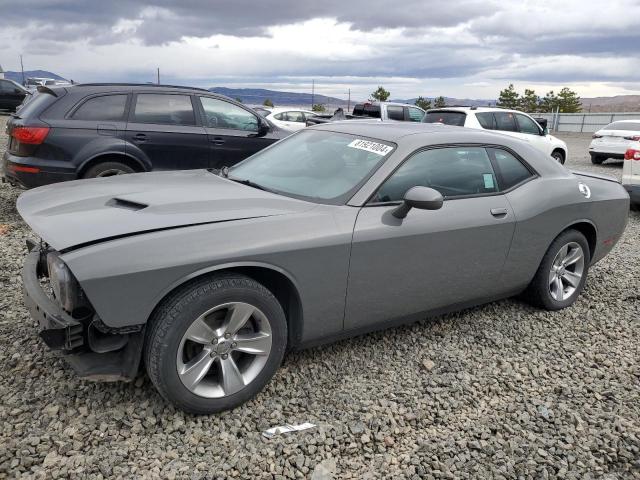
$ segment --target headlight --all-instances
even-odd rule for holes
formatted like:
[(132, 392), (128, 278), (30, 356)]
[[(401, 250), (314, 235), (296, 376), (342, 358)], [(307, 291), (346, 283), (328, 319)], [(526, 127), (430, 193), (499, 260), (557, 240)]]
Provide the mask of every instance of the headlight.
[(77, 281), (67, 266), (57, 252), (51, 252), (47, 254), (47, 264), (51, 288), (56, 299), (65, 311), (72, 313), (74, 309), (82, 306), (86, 306), (86, 301), (83, 293)]

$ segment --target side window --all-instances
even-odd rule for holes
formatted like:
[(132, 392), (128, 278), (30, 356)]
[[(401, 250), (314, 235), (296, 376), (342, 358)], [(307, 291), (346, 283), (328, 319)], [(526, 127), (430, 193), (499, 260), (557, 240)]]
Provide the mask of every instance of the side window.
[(133, 118), (133, 122), (158, 124), (179, 125), (195, 125), (195, 117), (190, 96), (186, 95), (164, 94), (138, 94)]
[(510, 112), (494, 112), (494, 116), (496, 121), (496, 129), (503, 131), (511, 131), (516, 132), (517, 130), (514, 114)]
[(258, 117), (247, 110), (225, 101), (209, 97), (200, 97), (201, 102), (204, 110), (206, 126), (213, 128), (230, 129), (256, 132), (259, 128)]
[(482, 128), (490, 130), (495, 130), (496, 128), (494, 116), (492, 112), (483, 112), (481, 113), (476, 113), (476, 116)]
[(72, 114), (71, 118), (75, 120), (98, 121), (120, 121), (124, 120), (127, 95), (123, 94), (117, 95), (109, 95), (94, 97), (87, 100)]
[(287, 112), (287, 121), (294, 122), (304, 123), (304, 116), (302, 112), (296, 111), (289, 111), (291, 112)]
[(311, 113), (304, 113), (305, 120), (308, 119), (318, 118), (317, 117), (318, 115)]
[(416, 122), (421, 122), (424, 115), (423, 111), (417, 108), (413, 107), (408, 107), (409, 113), (409, 121)]
[(533, 176), (532, 174), (518, 159), (508, 152), (504, 150), (492, 148), (488, 150), (495, 160), (498, 169), (500, 174), (500, 186), (502, 190), (506, 190), (516, 185)]
[(522, 133), (537, 135), (540, 135), (540, 130), (538, 126), (532, 119), (525, 115), (521, 114), (516, 114), (519, 130)]
[(467, 195), (478, 195), (497, 192), (497, 181), (492, 165), (486, 150), (480, 147), (448, 147), (422, 151), (412, 156), (382, 185), (374, 198), (375, 202), (401, 201), (408, 190), (415, 186), (424, 186), (436, 189), (444, 196), (448, 198)]
[(393, 106), (389, 105), (391, 106), (387, 106), (387, 114), (389, 119), (393, 120), (404, 121), (404, 107), (400, 106)]

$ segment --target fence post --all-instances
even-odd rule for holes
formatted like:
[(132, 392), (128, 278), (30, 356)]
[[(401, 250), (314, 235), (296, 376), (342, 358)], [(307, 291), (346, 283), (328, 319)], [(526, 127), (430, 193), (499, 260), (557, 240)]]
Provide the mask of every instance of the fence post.
[(581, 126), (580, 133), (583, 133), (583, 129), (585, 121), (586, 114), (583, 114), (583, 116)]

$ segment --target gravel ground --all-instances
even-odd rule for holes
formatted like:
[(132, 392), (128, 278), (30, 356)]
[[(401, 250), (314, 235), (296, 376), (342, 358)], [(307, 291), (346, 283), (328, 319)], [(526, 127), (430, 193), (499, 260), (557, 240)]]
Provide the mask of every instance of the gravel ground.
[[(342, 478), (529, 478), (606, 479), (640, 478), (640, 213), (632, 212), (626, 233), (613, 252), (591, 270), (586, 291), (572, 308), (554, 313), (539, 311), (516, 300), (509, 300), (307, 351), (289, 354), (277, 376), (257, 398), (232, 412), (206, 417), (190, 417), (165, 404), (144, 375), (131, 384), (95, 384), (78, 380), (62, 360), (43, 346), (20, 298), (21, 281), (19, 275), (28, 229), (19, 219), (14, 206), (19, 191), (4, 184), (0, 186), (0, 384), (0, 477), (118, 478)], [(620, 162), (593, 167), (586, 156), (588, 135), (566, 135), (572, 154), (567, 165), (621, 176)], [(260, 432), (272, 426), (307, 421), (317, 424), (317, 428), (268, 440)], [(0, 150), (7, 140), (0, 134)], [(7, 117), (0, 117), (0, 132)]]

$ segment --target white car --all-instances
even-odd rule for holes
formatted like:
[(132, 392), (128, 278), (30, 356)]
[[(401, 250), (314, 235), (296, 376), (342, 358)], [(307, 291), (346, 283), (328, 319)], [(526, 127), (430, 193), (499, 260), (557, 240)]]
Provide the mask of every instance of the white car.
[(622, 182), (623, 186), (629, 194), (631, 203), (635, 208), (640, 209), (640, 141), (636, 141), (632, 148), (627, 149), (624, 156)]
[(626, 151), (630, 148), (637, 148), (640, 137), (640, 119), (638, 120), (624, 120), (616, 121), (595, 132), (589, 148), (592, 163), (596, 164), (600, 164), (608, 158), (623, 159)]
[(286, 131), (292, 132), (300, 130), (306, 126), (306, 119), (316, 117), (316, 113), (311, 111), (294, 108), (275, 108), (264, 118), (266, 118), (278, 127)]
[(423, 120), (426, 123), (440, 123), (471, 128), (493, 130), (524, 140), (553, 158), (563, 165), (568, 155), (568, 149), (565, 142), (553, 136), (535, 120), (529, 115), (519, 111), (493, 107), (472, 107), (447, 107), (428, 110)]

